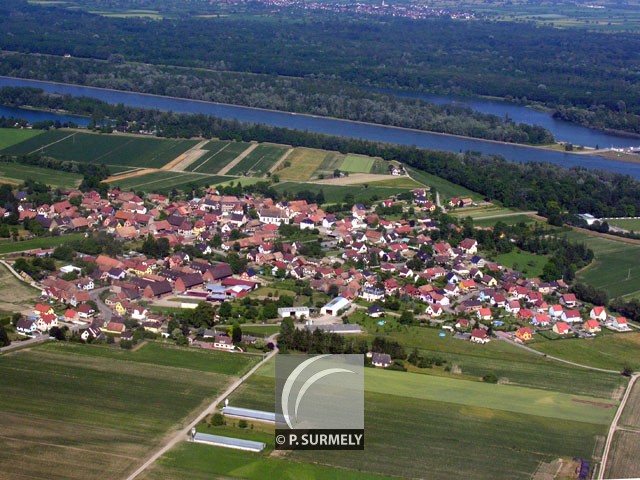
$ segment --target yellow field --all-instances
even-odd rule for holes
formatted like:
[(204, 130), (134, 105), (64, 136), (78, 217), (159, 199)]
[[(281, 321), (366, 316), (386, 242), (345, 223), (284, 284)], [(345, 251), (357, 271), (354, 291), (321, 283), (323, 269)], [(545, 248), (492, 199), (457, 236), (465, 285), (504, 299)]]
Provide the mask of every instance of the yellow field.
[(323, 162), (327, 155), (327, 151), (304, 148), (297, 148), (288, 156), (287, 160), (291, 165), (276, 172), (282, 180), (303, 181), (307, 181), (311, 179), (314, 173)]

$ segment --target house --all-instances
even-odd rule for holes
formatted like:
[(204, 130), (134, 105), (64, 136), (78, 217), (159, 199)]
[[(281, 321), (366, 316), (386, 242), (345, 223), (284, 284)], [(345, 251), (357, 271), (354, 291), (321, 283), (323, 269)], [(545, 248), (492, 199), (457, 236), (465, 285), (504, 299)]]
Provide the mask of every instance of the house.
[(180, 276), (175, 282), (175, 288), (176, 292), (181, 293), (185, 292), (185, 291), (195, 287), (200, 286), (204, 283), (204, 279), (200, 273), (191, 273)]
[(90, 326), (90, 327), (84, 330), (80, 336), (82, 340), (86, 342), (90, 338), (94, 339), (98, 338), (102, 335), (103, 335), (99, 328), (93, 327), (95, 326)]
[(389, 367), (391, 364), (391, 358), (389, 354), (379, 353), (373, 353), (372, 356), (372, 365), (376, 367), (385, 368)]
[(95, 312), (92, 306), (86, 303), (81, 305), (77, 308), (78, 316), (82, 319), (88, 319), (92, 318)]
[(330, 302), (321, 308), (321, 314), (328, 315), (337, 316), (340, 311), (349, 307), (350, 303), (346, 298), (339, 296), (330, 301)]
[(39, 303), (34, 308), (34, 315), (39, 316), (41, 316), (47, 314), (54, 314), (54, 310), (52, 306)]
[(602, 321), (605, 321), (607, 318), (607, 313), (605, 307), (601, 306), (595, 306), (591, 309), (590, 314), (590, 319)]
[(112, 321), (105, 326), (107, 327), (102, 327), (101, 330), (106, 333), (118, 334), (119, 335), (125, 332), (126, 328), (125, 324), (120, 322)]
[(438, 317), (444, 313), (444, 310), (441, 304), (437, 303), (433, 304), (431, 304), (426, 307), (426, 314), (432, 317)]
[(35, 333), (38, 329), (36, 321), (27, 319), (22, 317), (16, 324), (16, 332), (26, 335), (31, 335)]
[(575, 295), (576, 294), (571, 293), (561, 294), (561, 300), (563, 304), (570, 308), (576, 307), (577, 303), (577, 299)]
[(366, 287), (361, 291), (360, 296), (362, 298), (366, 301), (371, 302), (380, 301), (384, 301), (385, 294), (384, 290), (372, 287)]
[(304, 306), (297, 307), (288, 307), (278, 308), (278, 317), (285, 318), (294, 317), (298, 319), (303, 318), (308, 318), (310, 313), (309, 308)]
[(548, 315), (539, 313), (534, 315), (531, 321), (532, 324), (538, 326), (547, 326), (549, 325), (551, 321)]
[(282, 211), (276, 208), (264, 208), (259, 211), (259, 219), (261, 223), (268, 224), (281, 225), (282, 223), (289, 224), (289, 217)]
[(564, 322), (573, 323), (581, 322), (582, 321), (579, 310), (565, 310), (562, 315), (561, 318)]
[(235, 347), (234, 346), (231, 337), (219, 335), (214, 338), (214, 348), (227, 351), (233, 351)]
[(78, 312), (72, 309), (67, 309), (64, 314), (64, 316), (63, 320), (66, 322), (74, 323), (78, 321), (79, 317)]
[(590, 333), (594, 333), (599, 332), (602, 330), (598, 321), (594, 319), (590, 319), (585, 322), (583, 326), (584, 330)]
[(629, 331), (630, 329), (626, 318), (624, 317), (617, 317), (615, 318), (614, 318), (611, 324), (612, 327), (620, 331)]
[(470, 321), (467, 319), (458, 319), (455, 325), (456, 329), (465, 331), (468, 330), (468, 329), (470, 325)]
[(559, 335), (565, 335), (569, 333), (570, 329), (568, 324), (564, 322), (557, 322), (553, 327), (553, 332), (554, 332)]
[(36, 320), (36, 324), (38, 329), (43, 332), (47, 332), (52, 328), (58, 326), (58, 320), (56, 314), (47, 314), (40, 315), (40, 318)]
[(515, 335), (517, 339), (519, 339), (523, 341), (528, 341), (532, 339), (532, 332), (530, 328), (528, 327), (522, 327), (517, 330)]
[(172, 288), (170, 282), (166, 281), (153, 282), (146, 286), (144, 290), (143, 294), (145, 298), (152, 298), (161, 297), (168, 294), (172, 293)]
[(557, 305), (553, 305), (549, 306), (549, 314), (552, 318), (556, 319), (561, 317), (564, 312), (563, 307), (560, 305), (555, 304)]
[(148, 311), (146, 308), (139, 306), (134, 306), (131, 313), (131, 318), (138, 321), (143, 321), (147, 319)]
[(490, 339), (486, 331), (481, 329), (473, 329), (471, 335), (470, 341), (474, 343), (484, 344), (489, 343)]
[(374, 318), (378, 318), (383, 315), (384, 315), (384, 310), (378, 305), (373, 305), (368, 308), (367, 313), (370, 317)]
[(492, 319), (492, 313), (490, 308), (481, 308), (477, 311), (477, 315), (480, 320), (484, 320), (487, 321)]

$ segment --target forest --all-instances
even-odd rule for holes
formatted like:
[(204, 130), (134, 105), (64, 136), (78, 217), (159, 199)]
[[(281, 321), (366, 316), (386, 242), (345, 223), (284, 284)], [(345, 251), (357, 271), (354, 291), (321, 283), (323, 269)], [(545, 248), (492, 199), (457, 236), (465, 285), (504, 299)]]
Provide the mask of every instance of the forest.
[[(315, 80), (327, 80), (356, 86), (462, 95), (485, 95), (544, 105), (561, 116), (588, 125), (640, 133), (640, 36), (624, 33), (601, 34), (580, 30), (564, 30), (526, 24), (478, 20), (462, 22), (444, 18), (420, 20), (402, 18), (338, 15), (328, 12), (315, 12), (300, 16), (284, 13), (277, 16), (244, 15), (215, 18), (184, 18), (157, 20), (134, 18), (109, 18), (47, 5), (31, 5), (23, 0), (0, 2), (0, 48), (7, 51), (77, 57), (115, 62), (135, 62), (203, 69), (283, 76), (304, 80), (310, 92), (317, 88)], [(332, 109), (319, 89), (318, 108)], [(259, 97), (264, 93), (261, 88), (247, 87), (244, 97), (251, 91)], [(289, 99), (290, 104), (311, 102), (311, 94), (307, 100)], [(196, 91), (191, 80), (185, 80), (184, 86)], [(338, 103), (338, 109), (346, 110), (351, 107)], [(279, 83), (265, 80), (264, 87)], [(34, 68), (33, 76), (43, 74)], [(307, 91), (305, 86), (293, 92)]]

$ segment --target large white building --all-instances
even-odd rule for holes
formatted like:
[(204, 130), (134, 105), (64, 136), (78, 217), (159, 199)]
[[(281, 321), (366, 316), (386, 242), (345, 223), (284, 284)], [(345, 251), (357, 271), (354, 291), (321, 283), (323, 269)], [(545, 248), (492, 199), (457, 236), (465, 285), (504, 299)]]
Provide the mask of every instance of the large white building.
[(346, 298), (339, 296), (332, 300), (327, 304), (321, 308), (321, 314), (337, 316), (340, 311), (348, 307), (351, 303)]

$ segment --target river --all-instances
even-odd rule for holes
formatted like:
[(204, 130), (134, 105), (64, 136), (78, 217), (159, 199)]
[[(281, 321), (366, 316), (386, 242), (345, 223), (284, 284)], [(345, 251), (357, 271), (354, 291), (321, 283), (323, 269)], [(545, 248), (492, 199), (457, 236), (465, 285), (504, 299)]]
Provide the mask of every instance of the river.
[[(0, 86), (20, 86), (41, 88), (47, 92), (89, 97), (99, 99), (111, 104), (121, 103), (130, 106), (182, 113), (195, 113), (206, 114), (223, 118), (328, 134), (432, 149), (457, 152), (472, 151), (500, 155), (512, 161), (525, 162), (537, 161), (552, 163), (566, 167), (581, 166), (624, 174), (640, 179), (640, 164), (628, 163), (609, 160), (602, 157), (581, 155), (441, 134), (313, 116), (183, 99), (47, 82), (0, 77)], [(526, 113), (546, 115), (520, 106), (505, 104), (499, 109), (501, 102), (486, 100), (473, 100), (474, 104), (480, 109), (493, 109), (492, 113), (509, 114), (513, 119), (522, 118)], [(611, 135), (593, 130), (594, 134), (603, 135), (611, 142), (616, 141), (615, 146), (638, 146), (640, 140)], [(586, 141), (585, 127), (571, 126), (579, 129), (582, 138)], [(569, 139), (573, 143), (606, 145), (599, 142), (575, 142)]]

